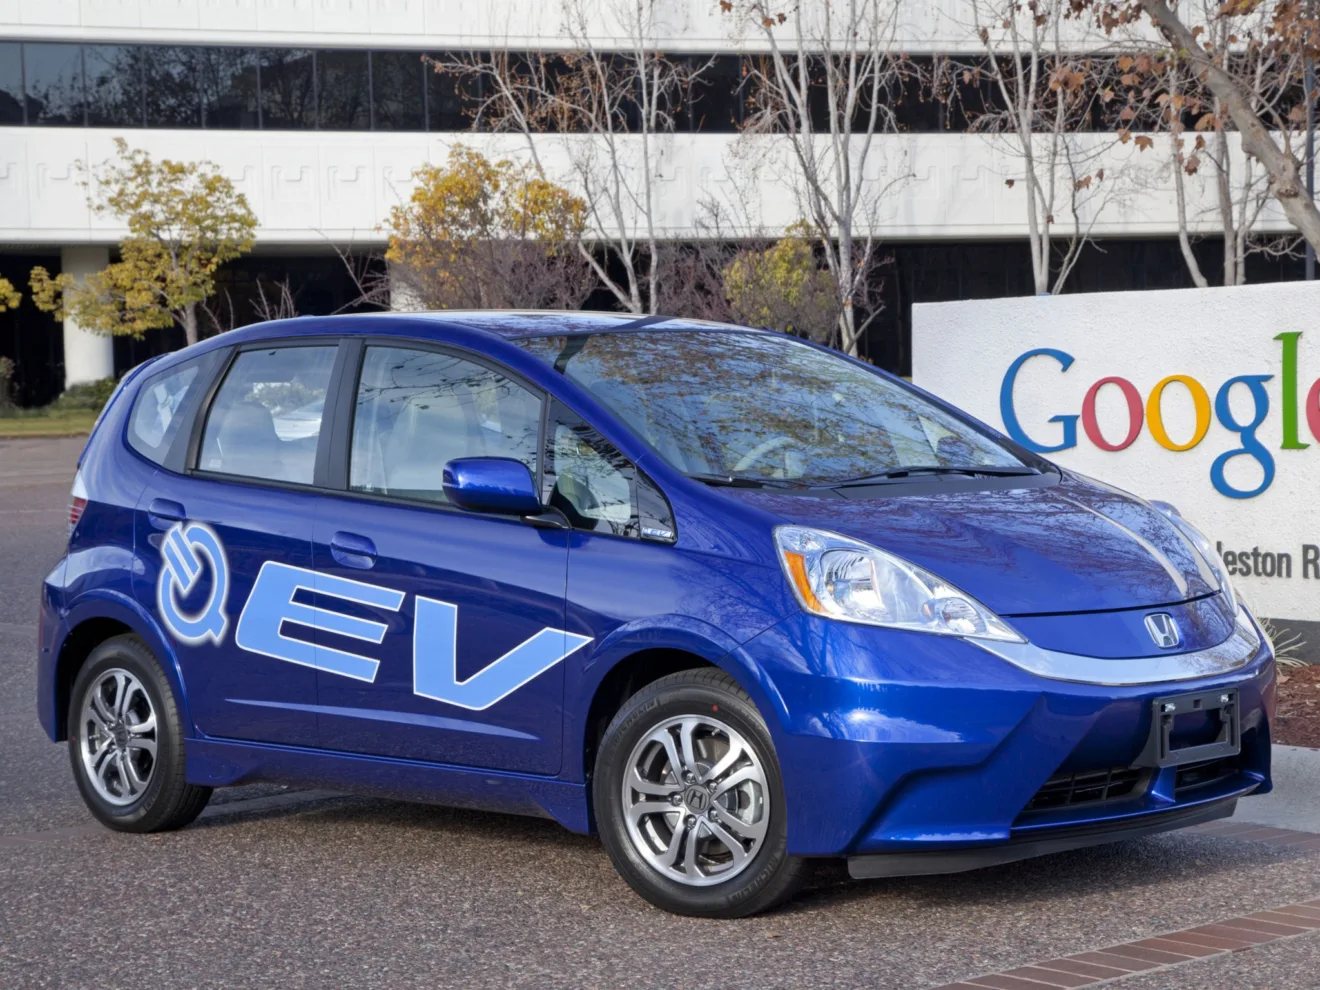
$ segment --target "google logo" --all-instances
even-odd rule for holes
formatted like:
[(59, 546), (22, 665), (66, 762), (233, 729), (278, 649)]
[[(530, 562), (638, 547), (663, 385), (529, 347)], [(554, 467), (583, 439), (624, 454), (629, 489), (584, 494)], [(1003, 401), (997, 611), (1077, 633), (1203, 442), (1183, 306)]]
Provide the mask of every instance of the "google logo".
[[(1050, 446), (1031, 439), (1022, 427), (1014, 406), (1014, 387), (1021, 367), (1037, 357), (1054, 359), (1065, 373), (1074, 362), (1073, 356), (1059, 349), (1037, 348), (1023, 353), (1012, 362), (1006, 372), (1000, 390), (1000, 412), (1007, 432), (1014, 441), (1037, 453), (1053, 453), (1077, 446), (1077, 420), (1090, 443), (1105, 451), (1122, 451), (1133, 444), (1145, 426), (1158, 445), (1175, 452), (1191, 450), (1204, 440), (1215, 417), (1226, 430), (1238, 434), (1240, 446), (1218, 455), (1209, 471), (1215, 489), (1229, 498), (1246, 499), (1259, 495), (1271, 486), (1276, 472), (1273, 454), (1256, 438), (1256, 432), (1269, 416), (1270, 400), (1264, 385), (1273, 375), (1239, 375), (1225, 381), (1216, 391), (1213, 403), (1205, 386), (1191, 375), (1172, 374), (1157, 382), (1144, 401), (1138, 389), (1128, 379), (1114, 375), (1097, 380), (1086, 392), (1080, 414), (1054, 415), (1048, 422), (1061, 424), (1061, 441)], [(1291, 450), (1305, 449), (1311, 444), (1300, 441), (1299, 426), (1302, 408), (1310, 433), (1320, 443), (1320, 379), (1312, 383), (1300, 403), (1297, 376), (1297, 352), (1301, 332), (1285, 332), (1274, 337), (1282, 346), (1282, 385), (1283, 439), (1280, 449)], [(1176, 384), (1185, 389), (1193, 401), (1194, 427), (1192, 435), (1181, 443), (1170, 436), (1165, 427), (1162, 402), (1167, 389)], [(1096, 414), (1097, 398), (1105, 387), (1117, 388), (1127, 403), (1127, 432), (1120, 438), (1102, 433)], [(1255, 459), (1263, 471), (1263, 481), (1253, 490), (1235, 488), (1225, 478), (1225, 468), (1232, 459), (1245, 456)], [(1234, 388), (1245, 389), (1253, 403), (1254, 413), (1248, 422), (1239, 422), (1230, 407), (1230, 396)]]

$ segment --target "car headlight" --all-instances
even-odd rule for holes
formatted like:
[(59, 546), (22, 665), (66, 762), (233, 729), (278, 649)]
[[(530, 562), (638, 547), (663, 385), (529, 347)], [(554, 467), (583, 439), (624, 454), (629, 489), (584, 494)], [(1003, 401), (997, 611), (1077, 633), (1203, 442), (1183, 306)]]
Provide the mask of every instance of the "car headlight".
[(1184, 518), (1176, 507), (1167, 502), (1153, 501), (1150, 504), (1162, 512), (1167, 517), (1202, 558), (1217, 582), (1218, 589), (1224, 593), (1233, 613), (1236, 614), (1241, 603), (1230, 579), (1226, 565), (1217, 550), (1199, 530)]
[(850, 622), (961, 637), (1022, 643), (1026, 640), (996, 615), (970, 596), (917, 565), (862, 542), (829, 532), (799, 526), (780, 526), (773, 532), (784, 572), (802, 607), (812, 614)]

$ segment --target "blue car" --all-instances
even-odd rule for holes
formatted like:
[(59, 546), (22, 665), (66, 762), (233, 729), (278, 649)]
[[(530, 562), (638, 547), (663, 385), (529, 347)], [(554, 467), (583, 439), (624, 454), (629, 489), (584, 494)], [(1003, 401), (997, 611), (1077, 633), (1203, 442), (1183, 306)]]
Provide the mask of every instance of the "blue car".
[(86, 445), (73, 487), (68, 550), (43, 583), (38, 710), (51, 740), (66, 740), (75, 780), (92, 814), (114, 830), (151, 833), (191, 822), (216, 787), (272, 780), (551, 818), (576, 832), (597, 833), (618, 871), (643, 898), (672, 912), (711, 917), (747, 916), (789, 898), (816, 858), (845, 858), (853, 877), (950, 873), (1227, 817), (1240, 797), (1269, 791), (1275, 669), (1271, 643), (1234, 591), (1214, 548), (1179, 512), (1059, 468), (913, 385), (832, 351), (770, 331), (667, 318), (608, 314), (456, 312), (295, 319), (245, 327), (155, 360), (126, 375)]

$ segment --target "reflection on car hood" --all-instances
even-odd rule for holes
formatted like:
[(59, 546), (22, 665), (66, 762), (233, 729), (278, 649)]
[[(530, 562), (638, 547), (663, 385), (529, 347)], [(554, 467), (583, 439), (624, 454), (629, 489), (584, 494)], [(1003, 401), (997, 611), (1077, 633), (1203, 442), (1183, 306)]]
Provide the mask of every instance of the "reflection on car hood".
[(1185, 601), (1214, 592), (1213, 578), (1201, 558), (1162, 513), (1134, 497), (1070, 474), (1057, 486), (910, 495), (857, 500), (782, 494), (767, 490), (721, 489), (721, 493), (780, 516), (784, 522), (826, 529), (859, 539), (916, 563), (951, 582), (1003, 616), (1139, 608)]

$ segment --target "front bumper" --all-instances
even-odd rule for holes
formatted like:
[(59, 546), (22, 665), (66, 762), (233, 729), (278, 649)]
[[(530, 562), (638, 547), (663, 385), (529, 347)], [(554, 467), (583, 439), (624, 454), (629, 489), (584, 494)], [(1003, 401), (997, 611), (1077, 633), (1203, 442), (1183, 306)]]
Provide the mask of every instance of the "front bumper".
[[(902, 872), (945, 872), (945, 867), (914, 870), (911, 855), (954, 856), (953, 863), (1007, 861), (1044, 851), (1043, 843), (1097, 836), (1084, 844), (1191, 824), (1199, 813), (1219, 818), (1241, 796), (1269, 791), (1269, 737), (1275, 690), (1274, 660), (1268, 642), (1250, 620), (1237, 654), (1216, 653), (1220, 666), (1152, 684), (1096, 684), (1045, 677), (965, 640), (833, 622), (804, 614), (792, 617), (745, 645), (741, 661), (761, 670), (779, 717), (771, 723), (784, 780), (790, 853), (806, 856), (887, 857)], [(1038, 792), (1057, 775), (1139, 766), (1152, 729), (1152, 704), (1159, 696), (1204, 690), (1236, 690), (1240, 720), (1241, 754), (1215, 766), (1208, 779), (1183, 780), (1176, 767), (1143, 769), (1141, 785), (1111, 799), (1039, 806)]]
[(1018, 836), (994, 845), (932, 852), (857, 855), (848, 858), (849, 874), (857, 879), (956, 873), (1112, 842), (1138, 838), (1230, 817), (1236, 808), (1237, 797), (1230, 797), (1207, 804), (1152, 813), (1135, 820), (1118, 819), (1055, 829), (1043, 833)]

